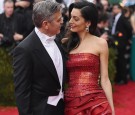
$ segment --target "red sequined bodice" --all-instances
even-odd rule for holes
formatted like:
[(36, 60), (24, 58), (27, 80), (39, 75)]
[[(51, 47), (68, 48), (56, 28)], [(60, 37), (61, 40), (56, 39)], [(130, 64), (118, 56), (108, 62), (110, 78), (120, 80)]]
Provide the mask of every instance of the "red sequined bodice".
[(65, 92), (65, 96), (74, 97), (84, 96), (84, 95), (88, 94), (101, 92), (103, 91), (99, 85), (98, 80), (99, 82), (99, 75), (100, 63), (99, 56), (89, 53), (78, 53), (76, 54), (69, 54), (69, 61), (68, 59), (66, 66), (67, 64), (67, 69), (69, 78), (69, 82), (67, 88)]

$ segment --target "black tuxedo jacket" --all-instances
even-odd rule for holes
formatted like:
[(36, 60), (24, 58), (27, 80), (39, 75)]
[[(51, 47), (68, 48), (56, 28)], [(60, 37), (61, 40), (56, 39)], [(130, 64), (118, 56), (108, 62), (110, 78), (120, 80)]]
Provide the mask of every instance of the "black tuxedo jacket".
[[(14, 79), (14, 80), (16, 100), (19, 112), (20, 115), (42, 115), (39, 113), (43, 113), (48, 97), (49, 96), (54, 96), (58, 95), (61, 88), (56, 70), (52, 60), (36, 34), (34, 30), (30, 35), (26, 38), (14, 49), (13, 56)], [(64, 90), (64, 86), (66, 75), (65, 62), (66, 58), (65, 58), (63, 50), (60, 47), (59, 43), (56, 42), (58, 41), (55, 41), (61, 52), (63, 61), (63, 83), (62, 90)]]
[[(127, 44), (129, 39), (132, 37), (132, 28), (130, 23), (127, 18), (125, 18), (122, 14), (118, 20), (117, 24), (116, 25), (116, 31), (115, 29), (116, 36), (115, 36), (119, 43), (119, 45), (125, 46), (125, 44)], [(119, 36), (119, 33), (123, 34), (121, 35), (123, 36)]]

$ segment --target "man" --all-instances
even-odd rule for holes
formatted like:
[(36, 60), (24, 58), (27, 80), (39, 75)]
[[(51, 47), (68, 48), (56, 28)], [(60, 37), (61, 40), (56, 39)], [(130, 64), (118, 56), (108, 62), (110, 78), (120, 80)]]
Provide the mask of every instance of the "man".
[(35, 29), (15, 48), (13, 58), (14, 75), (15, 93), (18, 108), (19, 112), (19, 115), (64, 115), (63, 90), (64, 89), (65, 75), (66, 75), (64, 61), (65, 59), (61, 49), (55, 39), (55, 35), (59, 33), (60, 31), (61, 24), (63, 23), (61, 12), (61, 6), (59, 3), (48, 0), (44, 1), (38, 2), (34, 5), (33, 12), (33, 20), (35, 25)]
[(121, 84), (126, 84), (128, 82), (127, 79), (127, 70), (126, 66), (127, 64), (127, 60), (125, 56), (125, 55), (127, 51), (127, 49), (126, 48), (132, 35), (132, 29), (131, 25), (125, 17), (123, 16), (122, 11), (122, 7), (118, 4), (114, 4), (113, 8), (113, 12), (115, 16), (115, 18), (112, 29), (112, 35), (114, 35), (115, 39), (118, 43), (117, 47), (118, 55), (117, 53), (116, 68), (116, 72), (117, 70), (116, 76), (116, 80), (115, 78), (116, 83)]
[(23, 21), (20, 15), (18, 15), (15, 13), (14, 12), (14, 2), (11, 0), (5, 0), (4, 3), (4, 13), (0, 14), (0, 43), (1, 43), (0, 45), (6, 47), (12, 47), (15, 43), (15, 41), (18, 41), (14, 38), (22, 39), (21, 35), (22, 36), (21, 30), (23, 29), (22, 21), (23, 23)]
[(27, 37), (31, 32), (33, 30), (34, 26), (32, 19), (32, 14), (33, 0), (14, 0), (15, 4), (15, 13), (16, 13), (22, 16), (24, 21), (23, 23), (24, 25), (23, 34), (23, 38)]

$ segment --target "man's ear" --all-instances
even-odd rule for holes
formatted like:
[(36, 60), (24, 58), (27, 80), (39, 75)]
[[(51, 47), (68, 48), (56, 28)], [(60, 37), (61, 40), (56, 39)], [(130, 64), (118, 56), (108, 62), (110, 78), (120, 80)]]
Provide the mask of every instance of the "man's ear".
[(47, 21), (43, 21), (42, 24), (42, 25), (47, 31), (48, 27), (48, 22)]

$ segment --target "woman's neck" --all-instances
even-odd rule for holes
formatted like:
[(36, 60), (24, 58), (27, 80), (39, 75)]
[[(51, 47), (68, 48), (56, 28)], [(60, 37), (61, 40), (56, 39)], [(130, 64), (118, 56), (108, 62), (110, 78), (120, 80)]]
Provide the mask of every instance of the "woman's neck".
[(87, 37), (91, 35), (89, 32), (80, 32), (82, 33), (78, 33), (78, 35), (80, 39), (80, 41), (82, 41), (86, 39), (87, 39)]

